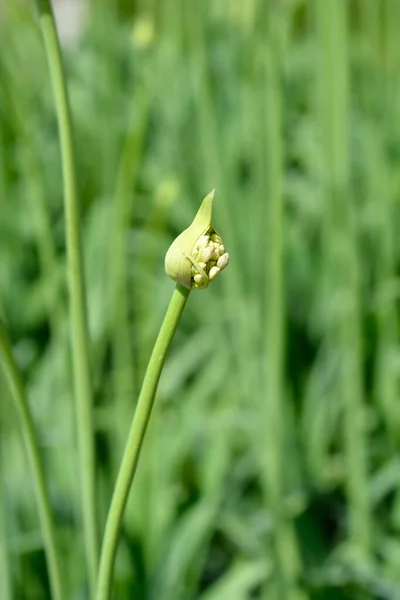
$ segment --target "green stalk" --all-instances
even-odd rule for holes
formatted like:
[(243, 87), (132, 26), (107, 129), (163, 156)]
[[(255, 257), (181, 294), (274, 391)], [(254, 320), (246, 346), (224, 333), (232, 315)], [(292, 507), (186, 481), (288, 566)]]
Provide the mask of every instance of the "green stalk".
[(63, 596), (59, 564), (55, 540), (55, 533), (49, 494), (46, 484), (44, 471), (34, 426), (20, 372), (13, 356), (10, 342), (3, 324), (0, 319), (0, 359), (20, 420), (23, 438), (29, 460), (31, 464), (32, 474), (37, 499), (40, 523), (42, 531), (44, 547), (48, 568), (51, 591), (53, 600), (62, 600)]
[[(360, 10), (363, 40), (368, 68), (361, 86), (361, 103), (364, 113), (365, 124), (363, 129), (364, 133), (365, 155), (368, 160), (368, 167), (365, 171), (367, 198), (371, 208), (375, 203), (377, 217), (374, 225), (375, 245), (374, 259), (379, 291), (383, 290), (396, 278), (396, 219), (393, 212), (392, 173), (385, 155), (385, 145), (387, 137), (387, 131), (391, 125), (391, 100), (394, 96), (394, 89), (389, 90), (387, 86), (392, 85), (392, 77), (388, 82), (379, 67), (379, 58), (382, 53), (379, 24), (382, 20), (382, 5), (372, 1), (360, 4)], [(399, 440), (399, 432), (397, 414), (398, 410), (397, 373), (393, 367), (391, 359), (398, 344), (396, 297), (392, 298), (379, 298), (376, 313), (377, 339), (377, 355), (375, 369), (375, 397), (385, 422), (393, 451)], [(374, 107), (377, 89), (380, 93), (381, 103), (384, 108), (384, 113), (388, 119), (386, 127), (382, 125)], [(385, 23), (383, 39), (390, 39), (390, 23)]]
[[(380, 225), (377, 232), (377, 246), (376, 269), (379, 274), (378, 289), (390, 288), (391, 283), (396, 280), (396, 254), (398, 197), (396, 192), (398, 177), (398, 165), (387, 157), (387, 142), (395, 135), (398, 140), (397, 110), (399, 93), (399, 62), (397, 42), (397, 25), (400, 14), (400, 9), (397, 1), (389, 0), (381, 6), (382, 16), (382, 46), (380, 54), (382, 61), (379, 81), (374, 89), (380, 89), (380, 100), (385, 116), (382, 123), (377, 120), (375, 130), (379, 143), (379, 156), (380, 178), (378, 178), (381, 215), (378, 221)], [(377, 359), (377, 397), (381, 404), (392, 444), (390, 452), (398, 451), (400, 438), (397, 372), (393, 363), (393, 358), (399, 343), (398, 310), (398, 299), (394, 294), (391, 298), (383, 298), (377, 308), (378, 342), (379, 353)], [(400, 489), (397, 489), (393, 503), (392, 522), (397, 532), (400, 528)], [(371, 159), (369, 171), (373, 168), (373, 159)]]
[(348, 536), (351, 544), (368, 557), (371, 543), (371, 518), (368, 485), (368, 468), (366, 444), (363, 379), (363, 355), (361, 341), (361, 325), (359, 269), (356, 241), (354, 202), (350, 195), (348, 117), (349, 108), (348, 39), (348, 4), (343, 0), (332, 2), (316, 0), (316, 23), (321, 61), (318, 83), (320, 110), (320, 122), (324, 152), (325, 173), (323, 179), (326, 206), (323, 241), (327, 264), (326, 272), (330, 274), (329, 293), (340, 291), (342, 296), (350, 300), (328, 325), (327, 338), (342, 358), (339, 371), (337, 393), (343, 407), (343, 428), (346, 474), (346, 489), (348, 505)]
[(135, 473), (154, 401), (158, 383), (167, 353), (186, 303), (190, 290), (177, 284), (172, 297), (150, 358), (135, 412), (115, 487), (107, 519), (101, 553), (96, 600), (109, 600), (111, 593), (113, 569), (117, 550), (123, 516), (133, 478)]
[(263, 470), (262, 477), (266, 502), (274, 519), (273, 540), (274, 566), (275, 575), (272, 585), (267, 585), (264, 590), (265, 597), (290, 600), (297, 600), (306, 596), (298, 584), (301, 572), (300, 558), (293, 524), (284, 509), (285, 491), (284, 479), (285, 467), (284, 449), (285, 445), (285, 424), (284, 420), (285, 404), (284, 374), (285, 338), (284, 250), (285, 238), (284, 196), (283, 192), (285, 160), (285, 151), (282, 139), (283, 133), (284, 106), (282, 88), (285, 31), (284, 27), (285, 23), (283, 12), (269, 2), (266, 22), (264, 26), (264, 34), (269, 41), (269, 47), (265, 51), (266, 69), (265, 98), (266, 118), (265, 139), (267, 186), (265, 220), (267, 231), (268, 248), (265, 260), (265, 291), (266, 313), (265, 320), (266, 394), (262, 399), (264, 418), (262, 425), (262, 437), (264, 445)]
[(68, 279), (70, 295), (71, 327), (71, 341), (77, 421), (77, 429), (80, 470), (84, 536), (86, 557), (88, 567), (90, 588), (94, 590), (97, 574), (98, 546), (98, 538), (96, 518), (95, 465), (92, 405), (92, 385), (90, 369), (88, 329), (80, 220), (71, 114), (60, 46), (51, 5), (49, 0), (36, 0), (52, 83), (58, 119), (63, 172), (68, 272)]
[[(125, 400), (134, 389), (134, 362), (132, 353), (129, 316), (130, 298), (128, 279), (130, 264), (129, 256), (127, 252), (127, 236), (134, 203), (134, 194), (148, 121), (149, 105), (149, 95), (146, 83), (132, 101), (132, 112), (118, 171), (116, 188), (114, 200), (114, 243), (111, 248), (109, 265), (110, 269), (109, 274), (111, 285), (112, 335), (112, 347), (114, 363), (114, 394), (119, 406), (122, 410), (120, 416), (124, 417), (126, 404)], [(136, 113), (141, 116), (138, 120)]]

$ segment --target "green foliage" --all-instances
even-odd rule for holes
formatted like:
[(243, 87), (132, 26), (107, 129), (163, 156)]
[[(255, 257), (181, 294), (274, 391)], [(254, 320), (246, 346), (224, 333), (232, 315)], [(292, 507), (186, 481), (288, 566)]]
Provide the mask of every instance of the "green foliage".
[[(174, 286), (164, 273), (164, 255), (172, 240), (190, 224), (202, 198), (215, 186), (214, 220), (230, 253), (230, 268), (204, 292), (191, 295), (162, 376), (150, 428), (127, 510), (115, 571), (115, 597), (163, 600), (301, 600), (398, 599), (400, 586), (400, 514), (399, 311), (400, 123), (397, 112), (400, 65), (397, 42), (400, 4), (397, 0), (224, 0), (135, 2), (132, 15), (129, 5), (91, 1), (91, 15), (77, 41), (63, 48), (72, 107), (77, 156), (95, 404), (97, 519), (102, 530), (144, 371)], [(0, 11), (0, 310), (24, 378), (50, 490), (67, 598), (86, 598), (88, 576), (84, 559), (69, 326), (61, 165), (55, 109), (37, 19), (29, 3), (15, 2)], [(0, 387), (0, 598), (34, 600), (49, 598), (49, 586), (32, 480), (20, 436), (20, 424), (1, 372)]]

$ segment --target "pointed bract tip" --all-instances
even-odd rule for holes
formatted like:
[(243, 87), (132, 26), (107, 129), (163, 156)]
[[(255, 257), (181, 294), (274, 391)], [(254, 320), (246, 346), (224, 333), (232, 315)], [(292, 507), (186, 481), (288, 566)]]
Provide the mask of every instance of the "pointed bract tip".
[(204, 199), (205, 200), (208, 202), (211, 201), (211, 203), (214, 199), (215, 193), (215, 188), (213, 188), (207, 195)]

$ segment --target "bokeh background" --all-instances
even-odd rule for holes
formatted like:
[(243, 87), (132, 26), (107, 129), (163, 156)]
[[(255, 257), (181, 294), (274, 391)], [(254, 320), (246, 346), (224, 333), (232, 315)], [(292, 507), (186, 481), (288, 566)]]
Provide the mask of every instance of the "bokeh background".
[[(97, 0), (91, 2), (59, 0), (56, 6), (72, 108), (78, 167), (90, 331), (96, 437), (98, 522), (102, 530), (126, 437), (149, 355), (174, 286), (164, 273), (164, 254), (175, 236), (190, 223), (204, 195), (216, 187), (214, 222), (232, 259), (229, 268), (205, 291), (192, 293), (166, 363), (139, 469), (128, 504), (115, 573), (115, 598), (148, 600), (395, 600), (400, 598), (400, 349), (399, 345), (400, 189), (400, 2), (396, 0)], [(12, 1), (0, 6), (0, 308), (25, 380), (50, 489), (68, 599), (88, 599), (81, 515), (71, 363), (62, 181), (56, 114), (36, 12), (32, 2)], [(2, 374), (0, 380), (0, 599), (38, 600), (50, 598), (36, 503), (17, 416)]]

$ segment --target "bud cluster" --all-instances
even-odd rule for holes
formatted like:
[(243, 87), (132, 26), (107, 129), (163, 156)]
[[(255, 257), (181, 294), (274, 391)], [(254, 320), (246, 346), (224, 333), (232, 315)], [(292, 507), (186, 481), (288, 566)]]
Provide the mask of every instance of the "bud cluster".
[(193, 261), (192, 262), (191, 273), (192, 287), (198, 289), (207, 287), (208, 283), (217, 277), (220, 273), (229, 264), (229, 255), (226, 251), (219, 235), (211, 230), (210, 232), (201, 236), (198, 240), (193, 249), (192, 254)]

